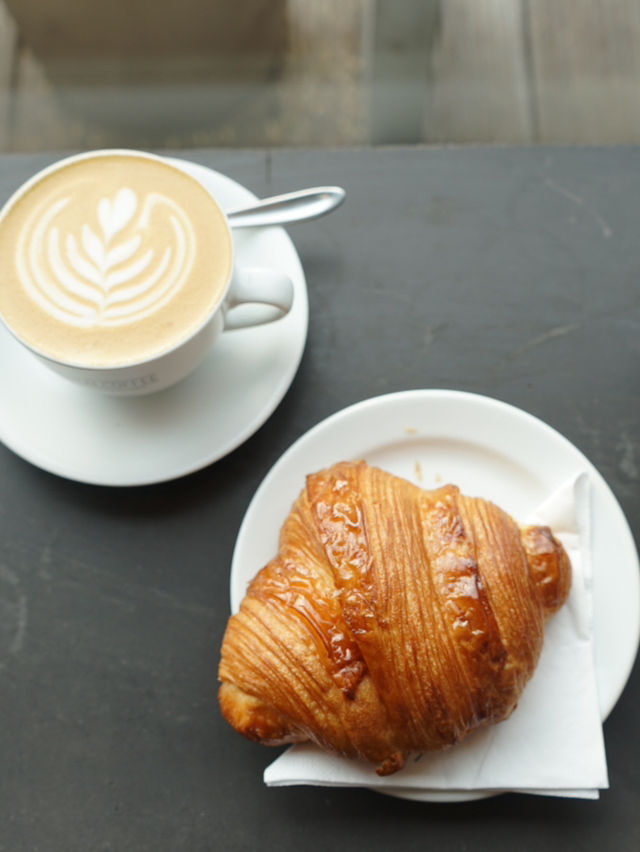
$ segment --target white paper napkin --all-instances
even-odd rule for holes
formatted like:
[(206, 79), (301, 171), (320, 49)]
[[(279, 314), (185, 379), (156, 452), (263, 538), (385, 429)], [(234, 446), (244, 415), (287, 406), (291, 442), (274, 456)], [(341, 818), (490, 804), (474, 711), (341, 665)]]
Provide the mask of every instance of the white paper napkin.
[(589, 491), (588, 474), (581, 474), (558, 489), (527, 521), (549, 525), (568, 551), (573, 570), (572, 589), (567, 603), (547, 623), (544, 646), (537, 669), (512, 716), (502, 723), (476, 732), (452, 749), (409, 760), (403, 770), (381, 779), (369, 764), (328, 754), (311, 744), (293, 746), (266, 768), (263, 779), (268, 786), (309, 785), (369, 787), (392, 793), (418, 794), (433, 791), (514, 791), (559, 796), (597, 798), (599, 789), (609, 787), (593, 657)]

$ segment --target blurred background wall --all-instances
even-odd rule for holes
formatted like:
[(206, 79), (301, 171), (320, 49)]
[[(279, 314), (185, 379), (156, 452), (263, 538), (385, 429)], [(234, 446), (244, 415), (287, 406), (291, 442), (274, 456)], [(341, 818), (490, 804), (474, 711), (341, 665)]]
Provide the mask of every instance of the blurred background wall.
[(28, 151), (122, 145), (142, 148), (371, 145), (437, 143), (560, 144), (610, 144), (640, 142), (640, 2), (636, 0), (291, 0), (111, 0), (0, 0), (0, 150)]

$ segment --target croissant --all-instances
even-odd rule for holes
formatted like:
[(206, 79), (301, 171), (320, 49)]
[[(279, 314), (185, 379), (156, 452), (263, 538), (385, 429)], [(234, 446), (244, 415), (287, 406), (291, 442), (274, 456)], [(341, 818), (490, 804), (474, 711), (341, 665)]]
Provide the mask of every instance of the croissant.
[(400, 770), (409, 754), (452, 746), (478, 727), (508, 718), (538, 663), (545, 620), (566, 601), (571, 583), (571, 564), (563, 548), (546, 526), (519, 527), (510, 516), (488, 500), (463, 496), (454, 485), (428, 491), (363, 462), (344, 462), (309, 476), (280, 533), (279, 553), (254, 578), (238, 611), (228, 622), (221, 650), (219, 701), (224, 718), (249, 739), (272, 745), (312, 741), (333, 752), (374, 762), (381, 776)]

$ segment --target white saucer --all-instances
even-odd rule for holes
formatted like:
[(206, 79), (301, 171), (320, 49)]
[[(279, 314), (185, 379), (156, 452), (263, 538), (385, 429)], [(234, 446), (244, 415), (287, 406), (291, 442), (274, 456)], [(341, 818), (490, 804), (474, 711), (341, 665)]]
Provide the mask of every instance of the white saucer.
[[(166, 391), (139, 398), (108, 397), (73, 385), (41, 365), (0, 325), (0, 440), (21, 457), (48, 471), (76, 481), (109, 486), (134, 486), (169, 480), (191, 473), (223, 457), (250, 437), (275, 410), (295, 376), (306, 341), (308, 321), (308, 302), (304, 273), (292, 241), (282, 228), (236, 230), (234, 237), (240, 265), (269, 266), (285, 271), (294, 283), (294, 304), (290, 314), (273, 324), (224, 333), (208, 359), (190, 377)], [(226, 210), (252, 201), (257, 197), (232, 179), (198, 164), (179, 162), (209, 187)]]
[[(563, 436), (542, 421), (508, 404), (474, 394), (445, 390), (421, 390), (396, 393), (367, 400), (337, 413), (312, 428), (285, 452), (262, 482), (248, 507), (236, 542), (231, 569), (231, 608), (237, 612), (248, 582), (277, 552), (278, 534), (293, 502), (304, 486), (305, 475), (341, 460), (362, 459), (429, 489), (453, 481), (463, 492), (491, 499), (516, 518), (525, 518), (551, 493), (580, 471), (588, 471), (591, 480), (594, 642), (596, 675), (601, 715), (604, 720), (622, 693), (632, 668), (640, 640), (640, 570), (634, 541), (623, 513), (609, 486), (585, 456)], [(484, 793), (445, 791), (403, 791), (394, 788), (391, 794), (426, 801), (460, 801), (484, 797)]]

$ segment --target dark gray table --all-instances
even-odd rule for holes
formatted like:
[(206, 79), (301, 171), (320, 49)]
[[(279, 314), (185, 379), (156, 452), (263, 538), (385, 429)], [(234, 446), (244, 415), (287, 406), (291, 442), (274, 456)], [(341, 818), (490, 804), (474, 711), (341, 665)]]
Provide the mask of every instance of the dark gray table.
[[(366, 791), (301, 788), (267, 790), (260, 776), (275, 752), (246, 742), (222, 722), (216, 702), (218, 651), (228, 612), (228, 569), (238, 527), (255, 488), (282, 452), (312, 425), (348, 404), (389, 391), (427, 387), (448, 387), (484, 393), (524, 408), (562, 432), (586, 454), (609, 481), (638, 537), (640, 508), (640, 149), (578, 150), (389, 149), (304, 152), (189, 152), (192, 158), (231, 175), (260, 195), (321, 183), (342, 183), (349, 193), (346, 205), (331, 217), (290, 230), (307, 273), (311, 331), (298, 375), (275, 414), (244, 446), (209, 468), (174, 483), (129, 490), (82, 486), (45, 474), (0, 446), (0, 850), (65, 850), (390, 850), (637, 850), (640, 845), (640, 773), (636, 732), (640, 674), (636, 665), (626, 690), (605, 725), (611, 787), (597, 803), (508, 795), (474, 803), (440, 805), (405, 802)], [(0, 200), (7, 194), (54, 155), (0, 157)]]

